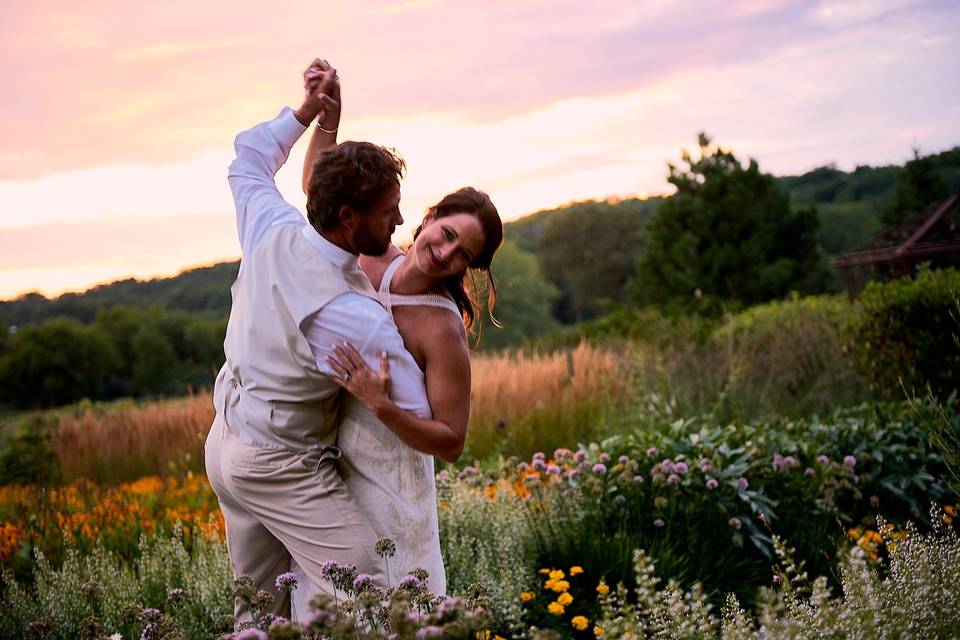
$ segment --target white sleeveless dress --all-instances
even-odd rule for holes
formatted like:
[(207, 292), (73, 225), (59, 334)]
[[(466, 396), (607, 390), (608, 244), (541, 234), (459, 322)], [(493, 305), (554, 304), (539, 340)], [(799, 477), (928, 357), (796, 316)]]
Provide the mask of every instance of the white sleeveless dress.
[[(418, 451), (405, 444), (355, 397), (348, 395), (344, 399), (337, 443), (343, 454), (339, 464), (341, 474), (353, 497), (379, 536), (391, 538), (397, 545), (396, 555), (389, 559), (389, 579), (393, 587), (412, 569), (421, 567), (429, 573), (429, 588), (432, 593), (444, 596), (446, 592), (445, 573), (440, 551), (433, 456)], [(448, 309), (460, 318), (460, 312), (451, 298), (438, 295), (403, 295), (391, 293), (389, 288), (395, 272), (403, 258), (402, 254), (392, 261), (384, 273), (377, 295), (391, 316), (396, 305), (434, 306)]]

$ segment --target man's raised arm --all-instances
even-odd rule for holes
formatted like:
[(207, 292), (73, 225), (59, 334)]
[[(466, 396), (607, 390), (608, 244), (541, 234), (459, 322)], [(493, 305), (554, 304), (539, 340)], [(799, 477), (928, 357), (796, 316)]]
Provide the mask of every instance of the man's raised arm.
[(236, 157), (229, 166), (228, 179), (235, 202), (238, 234), (243, 256), (250, 252), (269, 227), (279, 223), (305, 224), (303, 216), (297, 209), (284, 200), (275, 183), (275, 174), (286, 161), (293, 144), (301, 137), (309, 123), (321, 113), (329, 100), (328, 92), (336, 81), (335, 71), (319, 73), (315, 82), (308, 86), (304, 102), (298, 110), (284, 108), (277, 117), (238, 134), (235, 140)]

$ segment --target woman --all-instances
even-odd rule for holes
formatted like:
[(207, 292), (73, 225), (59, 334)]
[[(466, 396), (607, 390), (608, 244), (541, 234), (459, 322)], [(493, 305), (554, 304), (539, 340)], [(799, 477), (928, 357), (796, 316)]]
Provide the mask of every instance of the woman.
[[(356, 501), (365, 509), (378, 535), (395, 540), (396, 556), (387, 562), (392, 583), (417, 566), (429, 571), (429, 588), (434, 594), (445, 594), (445, 578), (439, 545), (433, 455), (454, 462), (463, 450), (470, 407), (470, 366), (467, 333), (473, 326), (478, 312), (467, 288), (468, 268), (485, 274), (489, 287), (488, 308), (492, 311), (495, 301), (495, 288), (490, 271), (491, 260), (502, 242), (503, 229), (497, 210), (487, 195), (469, 187), (450, 194), (429, 209), (406, 255), (392, 244), (384, 256), (361, 256), (360, 264), (387, 310), (391, 312), (407, 348), (422, 369), (429, 405), (417, 413), (431, 424), (426, 428), (395, 407), (389, 399), (389, 363), (382, 357), (380, 374), (371, 370), (349, 344), (336, 351), (339, 359), (327, 359), (339, 376), (338, 382), (351, 394), (345, 398), (337, 443), (343, 452), (341, 472)], [(303, 180), (305, 190), (324, 149), (335, 143), (332, 130), (316, 127), (305, 158)], [(322, 60), (305, 72), (305, 85), (309, 93), (317, 70), (330, 71)], [(337, 84), (328, 107), (339, 112), (340, 96)]]

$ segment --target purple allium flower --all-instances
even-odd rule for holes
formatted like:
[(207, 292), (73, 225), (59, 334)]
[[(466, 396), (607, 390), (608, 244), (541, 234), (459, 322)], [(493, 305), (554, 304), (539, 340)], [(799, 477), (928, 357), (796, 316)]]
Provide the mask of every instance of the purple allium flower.
[(772, 466), (774, 470), (779, 470), (783, 463), (783, 457), (778, 453), (773, 455)]
[(816, 457), (816, 461), (821, 464), (825, 465), (829, 463), (829, 459), (826, 455), (822, 454), (821, 454)]
[(672, 460), (667, 458), (660, 463), (660, 467), (663, 473), (668, 474), (673, 472), (674, 468), (674, 464)]
[(626, 464), (631, 459), (626, 455), (620, 455), (618, 459), (618, 463), (622, 464)]
[(658, 527), (659, 528), (665, 526), (665, 522), (664, 520), (660, 518), (656, 518), (653, 522), (654, 526)]
[(249, 628), (238, 632), (233, 636), (234, 640), (267, 640), (268, 636), (266, 633), (258, 629), (253, 628)]
[(521, 473), (525, 472), (529, 470), (529, 464), (525, 462), (522, 462), (517, 465), (517, 471)]
[(467, 466), (460, 471), (458, 475), (459, 479), (463, 479), (474, 476), (478, 473), (478, 468), (471, 466)]
[(553, 456), (555, 460), (562, 461), (572, 453), (570, 449), (566, 448), (559, 448), (554, 451)]
[(604, 452), (601, 452), (598, 457), (599, 462), (600, 462), (605, 464), (610, 462), (611, 461), (611, 457), (608, 453)]
[(419, 590), (423, 589), (423, 584), (416, 576), (408, 575), (401, 579), (397, 588), (409, 590)]
[(847, 454), (843, 460), (843, 464), (848, 467), (853, 468), (856, 464), (856, 458), (852, 455)]
[(540, 471), (544, 471), (547, 469), (547, 465), (543, 459), (534, 459), (532, 466), (534, 470)]
[(680, 482), (680, 478), (679, 475), (671, 473), (667, 478), (667, 484), (671, 485), (676, 484)]
[(320, 573), (324, 579), (331, 580), (335, 572), (337, 572), (342, 566), (336, 561), (330, 560), (323, 563), (320, 567)]
[(547, 466), (546, 470), (549, 475), (556, 476), (560, 476), (561, 470), (559, 466), (555, 464), (552, 464)]
[(712, 478), (708, 478), (706, 481), (706, 487), (711, 490), (716, 489), (718, 486), (718, 482), (716, 479)]
[(627, 498), (623, 495), (618, 495), (614, 498), (614, 502), (619, 505), (621, 505), (625, 503)]
[(417, 631), (416, 636), (417, 640), (428, 640), (438, 638), (442, 638), (444, 634), (443, 628), (438, 626), (431, 625), (422, 628)]
[(263, 624), (269, 628), (270, 627), (276, 624), (284, 624), (288, 622), (288, 619), (282, 616), (280, 616), (267, 612), (269, 613), (264, 613), (260, 621), (262, 625)]
[(797, 461), (795, 457), (789, 455), (783, 458), (783, 467), (787, 469), (794, 468), (799, 466), (799, 462)]
[(376, 585), (375, 579), (370, 574), (359, 574), (354, 580), (352, 585), (354, 590), (359, 593), (360, 592), (374, 589)]
[(643, 476), (639, 475), (635, 475), (633, 479), (634, 484), (641, 484), (645, 481), (644, 480)]
[(593, 473), (600, 475), (607, 473), (607, 468), (603, 463), (598, 463), (593, 465), (592, 469)]
[(736, 529), (736, 530), (740, 530), (742, 526), (742, 523), (740, 519), (736, 517), (731, 517), (729, 520), (729, 525)]
[(812, 477), (815, 475), (815, 471), (812, 467), (807, 467), (804, 472), (804, 475), (808, 477)]
[(574, 453), (574, 461), (579, 463), (585, 461), (587, 457), (587, 451), (583, 449), (580, 449)]
[(574, 481), (576, 481), (581, 474), (580, 470), (574, 469), (569, 472), (569, 480)]
[(689, 469), (688, 465), (684, 461), (680, 461), (674, 464), (674, 468), (675, 472), (681, 475), (684, 475), (688, 473)]
[(141, 622), (154, 622), (160, 619), (162, 614), (160, 610), (155, 608), (143, 608), (140, 613), (140, 618)]
[(651, 447), (646, 450), (646, 456), (649, 458), (655, 457), (659, 454), (659, 450), (655, 447)]
[(532, 461), (543, 460), (545, 461), (546, 459), (545, 453), (541, 452), (535, 452), (532, 458)]
[(738, 480), (738, 485), (740, 490), (745, 490), (747, 489), (749, 485), (748, 480), (744, 477), (739, 477)]
[(709, 459), (705, 457), (701, 457), (698, 462), (698, 465), (702, 473), (708, 473), (712, 468), (712, 463)]
[(276, 577), (275, 585), (278, 590), (284, 589), (287, 590), (294, 590), (297, 586), (297, 575), (293, 572), (286, 572)]

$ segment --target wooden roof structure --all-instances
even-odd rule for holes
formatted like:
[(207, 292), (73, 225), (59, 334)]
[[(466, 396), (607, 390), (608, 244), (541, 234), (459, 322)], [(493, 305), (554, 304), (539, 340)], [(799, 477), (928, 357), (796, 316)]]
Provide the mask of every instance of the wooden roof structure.
[(960, 193), (954, 193), (896, 224), (885, 229), (870, 239), (851, 250), (831, 260), (831, 266), (840, 269), (852, 296), (864, 279), (864, 272), (881, 273), (895, 278), (912, 272), (917, 264), (924, 261), (954, 263), (960, 261)]

